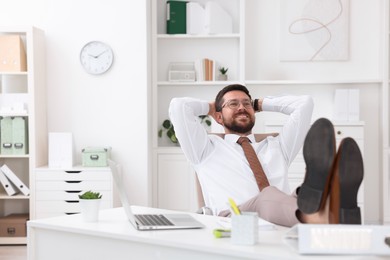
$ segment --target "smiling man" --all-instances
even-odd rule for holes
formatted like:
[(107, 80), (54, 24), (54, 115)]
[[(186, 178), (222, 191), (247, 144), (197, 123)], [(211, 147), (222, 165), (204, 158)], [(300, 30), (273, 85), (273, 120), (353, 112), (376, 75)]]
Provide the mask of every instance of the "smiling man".
[[(230, 216), (228, 198), (233, 198), (237, 203), (241, 211), (255, 211), (261, 217), (273, 223), (285, 226), (292, 226), (297, 223), (329, 223), (328, 210), (325, 206), (329, 190), (328, 188), (333, 170), (332, 166), (336, 153), (333, 125), (327, 120), (323, 119), (313, 125), (309, 138), (305, 140), (310, 124), (313, 108), (313, 102), (311, 96), (285, 96), (258, 98), (253, 100), (245, 85), (234, 84), (225, 87), (217, 95), (215, 101), (211, 102), (192, 98), (176, 98), (172, 99), (169, 110), (170, 117), (182, 149), (198, 176), (206, 206), (210, 208), (216, 216)], [(278, 136), (269, 136), (260, 142), (256, 142), (252, 129), (256, 121), (255, 112), (268, 111), (282, 113), (289, 116)], [(306, 148), (310, 153), (304, 153), (305, 161), (311, 163), (308, 168), (313, 169), (310, 173), (306, 173), (305, 182), (302, 186), (302, 196), (297, 198), (295, 191), (291, 193), (288, 183), (288, 168), (305, 142)], [(197, 119), (199, 115), (211, 115), (218, 123), (224, 127), (225, 133), (223, 137), (216, 135), (209, 135)], [(355, 182), (353, 188), (359, 187), (357, 177)], [(355, 199), (352, 194), (349, 202)], [(336, 212), (339, 214), (339, 204)], [(317, 145), (318, 140), (323, 143)], [(357, 150), (355, 154), (359, 155)]]

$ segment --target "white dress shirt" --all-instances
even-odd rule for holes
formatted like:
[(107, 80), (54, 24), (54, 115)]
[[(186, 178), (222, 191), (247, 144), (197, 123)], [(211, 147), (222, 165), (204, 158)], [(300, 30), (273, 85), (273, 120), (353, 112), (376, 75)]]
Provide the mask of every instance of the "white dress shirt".
[[(169, 114), (182, 150), (198, 175), (206, 205), (212, 209), (215, 215), (228, 208), (228, 198), (233, 198), (237, 204), (242, 204), (257, 195), (259, 191), (255, 178), (241, 146), (237, 142), (239, 135), (229, 134), (225, 135), (224, 139), (215, 135), (209, 135), (205, 129), (199, 122), (198, 116), (208, 114), (210, 102), (191, 98), (173, 98), (170, 104)], [(288, 168), (301, 148), (310, 125), (313, 108), (313, 102), (311, 96), (281, 96), (264, 98), (261, 110), (279, 112), (289, 116), (278, 136), (274, 137), (270, 136), (260, 142), (256, 142), (253, 134), (248, 136), (258, 156), (270, 184), (285, 192), (290, 193), (287, 176)]]

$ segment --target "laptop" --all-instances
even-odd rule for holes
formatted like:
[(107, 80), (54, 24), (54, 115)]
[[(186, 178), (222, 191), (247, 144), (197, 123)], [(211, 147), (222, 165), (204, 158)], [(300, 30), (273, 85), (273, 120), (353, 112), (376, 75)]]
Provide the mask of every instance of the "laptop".
[(204, 228), (205, 226), (201, 223), (196, 220), (188, 214), (133, 214), (131, 207), (128, 201), (128, 198), (121, 180), (120, 171), (120, 166), (112, 160), (108, 160), (109, 166), (111, 169), (112, 174), (117, 187), (121, 203), (125, 211), (127, 217), (130, 223), (138, 230), (144, 231), (145, 230), (161, 230), (184, 229), (195, 229)]

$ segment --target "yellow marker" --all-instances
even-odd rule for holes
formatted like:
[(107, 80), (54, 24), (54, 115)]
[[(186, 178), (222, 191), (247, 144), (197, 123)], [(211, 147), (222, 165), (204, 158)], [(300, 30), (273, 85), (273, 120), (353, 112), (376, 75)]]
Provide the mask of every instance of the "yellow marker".
[(241, 213), (239, 209), (233, 199), (229, 198), (228, 198), (230, 205), (233, 211), (236, 215), (240, 215)]

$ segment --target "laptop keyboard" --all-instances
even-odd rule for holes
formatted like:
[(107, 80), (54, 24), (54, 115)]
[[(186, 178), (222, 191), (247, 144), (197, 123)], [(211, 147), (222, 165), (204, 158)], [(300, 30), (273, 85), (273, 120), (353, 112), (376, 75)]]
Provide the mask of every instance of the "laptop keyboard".
[(174, 224), (168, 220), (165, 216), (161, 215), (155, 215), (143, 214), (141, 215), (137, 214), (135, 216), (140, 223), (147, 226), (173, 226)]

